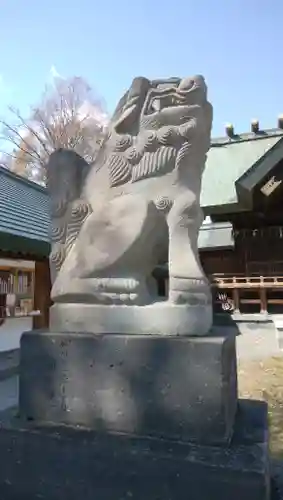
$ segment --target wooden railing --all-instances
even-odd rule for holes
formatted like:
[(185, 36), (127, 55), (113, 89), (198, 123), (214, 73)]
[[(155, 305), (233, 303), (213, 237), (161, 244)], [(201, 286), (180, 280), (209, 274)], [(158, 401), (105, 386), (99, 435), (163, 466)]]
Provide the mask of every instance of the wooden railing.
[(215, 286), (219, 288), (248, 288), (246, 289), (263, 287), (264, 288), (283, 288), (283, 276), (272, 276), (268, 277), (264, 276), (254, 276), (250, 277), (238, 275), (238, 276), (226, 277), (218, 276), (212, 276), (212, 286)]
[[(260, 313), (266, 313), (269, 305), (282, 305), (283, 307), (283, 276), (254, 276), (250, 277), (241, 275), (229, 276), (213, 275), (211, 278), (211, 283), (214, 290), (215, 300), (216, 304), (227, 304), (222, 309), (231, 310), (235, 312), (240, 312), (241, 308), (241, 304), (260, 304)], [(281, 295), (276, 297), (272, 296), (267, 292), (279, 292), (282, 291)], [(251, 297), (244, 296), (248, 292), (253, 292)], [(230, 307), (227, 306), (228, 303)]]

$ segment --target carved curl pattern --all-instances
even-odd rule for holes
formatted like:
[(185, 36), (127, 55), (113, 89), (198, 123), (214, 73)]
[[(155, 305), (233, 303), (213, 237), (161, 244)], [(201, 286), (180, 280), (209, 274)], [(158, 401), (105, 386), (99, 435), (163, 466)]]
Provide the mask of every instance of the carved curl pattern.
[(65, 259), (65, 249), (64, 245), (60, 244), (58, 244), (53, 246), (52, 251), (50, 255), (50, 262), (55, 268), (57, 272), (59, 271)]

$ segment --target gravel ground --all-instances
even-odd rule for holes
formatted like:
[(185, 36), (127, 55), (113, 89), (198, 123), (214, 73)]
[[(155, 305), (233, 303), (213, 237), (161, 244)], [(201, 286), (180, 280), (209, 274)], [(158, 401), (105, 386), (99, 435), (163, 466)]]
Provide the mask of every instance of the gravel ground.
[(271, 478), (272, 476), (271, 485), (271, 499), (269, 500), (282, 500), (283, 498), (283, 461), (275, 460), (271, 460)]
[(278, 340), (278, 333), (273, 323), (249, 324), (238, 324), (237, 347), (237, 355), (239, 360), (246, 360), (263, 359), (267, 357), (283, 355), (283, 353), (280, 348)]

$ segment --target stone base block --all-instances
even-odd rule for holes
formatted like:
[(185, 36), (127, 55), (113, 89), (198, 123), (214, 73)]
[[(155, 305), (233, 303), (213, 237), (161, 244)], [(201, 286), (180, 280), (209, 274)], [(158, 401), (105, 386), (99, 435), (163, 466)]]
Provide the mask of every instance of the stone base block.
[(237, 384), (235, 342), (235, 336), (215, 336), (194, 338), (126, 335), (97, 335), (82, 333), (56, 333), (34, 330), (23, 334), (21, 341), (20, 368), (20, 411), (22, 416), (46, 422), (76, 424), (99, 430), (112, 431), (136, 435), (210, 443), (230, 442), (237, 406)]
[(101, 500), (218, 500), (222, 499), (237, 500), (268, 500), (270, 480), (266, 426), (266, 406), (258, 404), (251, 403), (240, 408), (235, 436), (229, 447), (215, 447), (190, 444), (173, 443), (165, 440), (134, 438), (64, 427), (46, 427), (25, 423), (8, 415), (0, 414), (1, 425), (0, 440), (0, 482), (1, 500), (29, 499), (56, 500), (68, 499)]
[(81, 304), (56, 304), (51, 307), (50, 312), (50, 328), (52, 331), (69, 332), (78, 332), (85, 331), (97, 334), (109, 333), (118, 334), (164, 335), (173, 336), (180, 335), (189, 336), (187, 335), (199, 336), (206, 335), (212, 327), (212, 308), (211, 303), (204, 304), (184, 305), (176, 305), (161, 301), (150, 305), (142, 306), (137, 306)]

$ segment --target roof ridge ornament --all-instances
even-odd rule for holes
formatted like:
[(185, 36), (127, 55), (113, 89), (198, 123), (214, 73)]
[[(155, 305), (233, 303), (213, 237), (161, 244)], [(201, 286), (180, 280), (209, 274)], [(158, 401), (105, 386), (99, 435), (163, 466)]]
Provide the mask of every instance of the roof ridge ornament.
[(227, 123), (225, 127), (226, 136), (230, 137), (228, 138), (233, 138), (235, 134), (234, 131), (234, 127), (232, 123)]

